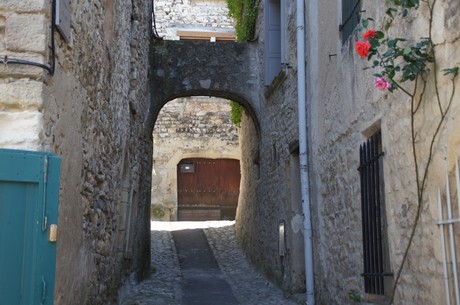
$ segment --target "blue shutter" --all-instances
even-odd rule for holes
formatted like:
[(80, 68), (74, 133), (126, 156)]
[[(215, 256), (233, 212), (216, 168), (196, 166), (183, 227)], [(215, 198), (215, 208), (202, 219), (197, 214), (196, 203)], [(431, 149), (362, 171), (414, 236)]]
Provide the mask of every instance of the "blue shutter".
[(281, 69), (281, 13), (280, 0), (266, 0), (265, 5), (265, 35), (264, 37), (265, 41), (264, 45), (265, 53), (265, 78), (264, 83), (268, 86), (279, 73)]

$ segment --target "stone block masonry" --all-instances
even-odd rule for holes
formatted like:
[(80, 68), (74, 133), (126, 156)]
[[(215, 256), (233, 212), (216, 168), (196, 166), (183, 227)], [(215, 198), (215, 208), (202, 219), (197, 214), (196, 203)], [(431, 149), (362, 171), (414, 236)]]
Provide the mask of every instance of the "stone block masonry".
[[(336, 2), (314, 0), (306, 3), (306, 74), (310, 185), (310, 198), (312, 213), (316, 303), (322, 304), (350, 304), (348, 292), (358, 290), (362, 300), (370, 302), (388, 300), (394, 277), (385, 276), (386, 297), (366, 293), (362, 274), (364, 269), (361, 194), (359, 171), (359, 146), (379, 130), (382, 136), (382, 166), (385, 202), (383, 231), (388, 237), (388, 253), (384, 268), (395, 273), (400, 265), (417, 209), (417, 192), (410, 140), (410, 104), (408, 98), (399, 91), (382, 93), (374, 88), (372, 73), (376, 72), (364, 68), (370, 64), (354, 53), (354, 43), (364, 34), (358, 32), (344, 42), (335, 22), (328, 23), (323, 20), (341, 20), (342, 11)], [(236, 234), (252, 262), (286, 289), (301, 289), (302, 274), (295, 274), (301, 267), (298, 254), (302, 252), (301, 215), (299, 194), (301, 187), (293, 174), (299, 168), (296, 123), (296, 68), (295, 11), (294, 2), (287, 1), (281, 11), (286, 11), (285, 38), (281, 45), (286, 51), (286, 67), (268, 87), (260, 86), (260, 136), (258, 146), (251, 122), (245, 116), (239, 133), (242, 150), (242, 185), (236, 225)], [(456, 90), (451, 107), (434, 146), (433, 162), (428, 177), (420, 222), (396, 292), (395, 304), (445, 304), (442, 272), (441, 243), (438, 236), (436, 201), (438, 182), (443, 181), (446, 169), (451, 170), (460, 149), (459, 142), (460, 94)], [(443, 0), (434, 5), (433, 35), (439, 68), (458, 66), (459, 61), (458, 9), (455, 1)], [(421, 154), (420, 163), (426, 162), (430, 136), (435, 130), (435, 121), (440, 115), (437, 107), (433, 75), (427, 75), (429, 84), (424, 92), (427, 103), (420, 106), (415, 123), (417, 127), (417, 152)], [(393, 23), (389, 31), (392, 36), (415, 40), (427, 36), (429, 11), (426, 2), (421, 3), (420, 8), (410, 13), (404, 28), (400, 22)], [(264, 47), (264, 15), (262, 6), (258, 14), (257, 37), (259, 65), (262, 72), (267, 51)], [(364, 2), (362, 9), (383, 28), (386, 5), (380, 2)], [(438, 71), (438, 82), (441, 91), (441, 103), (446, 103), (453, 86), (458, 88), (459, 78), (453, 83)], [(280, 221), (286, 224), (286, 252), (280, 256), (278, 245)]]
[[(22, 65), (0, 65), (0, 147), (53, 152), (61, 158), (61, 185), (59, 207), (55, 304), (66, 305), (99, 305), (116, 303), (117, 291), (122, 281), (134, 271), (140, 279), (149, 269), (149, 218), (152, 141), (149, 132), (152, 127), (144, 124), (150, 101), (149, 72), (152, 3), (147, 1), (97, 0), (92, 2), (77, 0), (71, 2), (71, 37), (69, 43), (65, 43), (56, 30), (56, 71), (52, 77), (41, 68)], [(25, 1), (2, 0), (0, 4), (0, 61), (5, 57), (28, 60), (50, 65), (51, 2), (43, 0)]]
[(43, 54), (45, 53), (48, 44), (47, 37), (47, 32), (46, 30), (48, 26), (47, 21), (44, 15), (30, 14), (11, 14), (6, 21), (6, 28), (7, 30), (6, 35), (7, 47), (9, 51), (18, 52), (33, 52)]
[(210, 158), (223, 158), (240, 159), (240, 151), (238, 143), (238, 129), (230, 122), (230, 108), (228, 100), (209, 97), (191, 97), (177, 99), (170, 102), (163, 107), (158, 117), (153, 131), (154, 145), (153, 161), (154, 160), (152, 183), (152, 204), (161, 209), (159, 213), (153, 215), (155, 219), (170, 220), (177, 220), (177, 165), (182, 159), (195, 157)]
[[(155, 124), (153, 132), (154, 140), (154, 168), (152, 180), (152, 192), (153, 216), (168, 220), (176, 219), (177, 203), (177, 164), (182, 158), (193, 157), (220, 158), (228, 158), (239, 159), (240, 156), (237, 137), (237, 130), (229, 120), (230, 110), (227, 100), (211, 97), (211, 92), (201, 91), (205, 97), (179, 98), (167, 103), (162, 109)], [(156, 26), (159, 36), (166, 40), (179, 40), (178, 31), (233, 32), (233, 22), (228, 16), (228, 11), (226, 1), (219, 0), (179, 1), (170, 1), (160, 0), (154, 2), (154, 7)], [(162, 80), (171, 70), (175, 65), (171, 63), (172, 57), (177, 58), (182, 62), (178, 70), (181, 74), (185, 71), (193, 72), (179, 81), (189, 88), (193, 82), (205, 90), (211, 88), (212, 84), (211, 76), (206, 72), (203, 78), (196, 78), (197, 65), (190, 65), (191, 71), (183, 65), (189, 60), (183, 54), (190, 58), (197, 57), (189, 51), (202, 55), (205, 49), (198, 49), (193, 46), (186, 49), (177, 49), (178, 54), (164, 57), (155, 56), (158, 62), (164, 61), (169, 63), (165, 70), (159, 69), (153, 72)], [(155, 105), (164, 90), (164, 85), (156, 83), (153, 100)], [(207, 42), (203, 47), (207, 48), (211, 45)], [(226, 73), (218, 69), (214, 69), (222, 74)], [(207, 62), (212, 57), (206, 57)], [(218, 63), (219, 59), (213, 62)], [(197, 94), (196, 90), (193, 95)]]
[(160, 0), (154, 2), (155, 8), (155, 18), (158, 32), (160, 36), (167, 40), (178, 40), (177, 30), (200, 31), (209, 31), (234, 32), (234, 21), (228, 17), (228, 10), (226, 1), (219, 0), (215, 1), (211, 0), (200, 1), (191, 0), (179, 1)]

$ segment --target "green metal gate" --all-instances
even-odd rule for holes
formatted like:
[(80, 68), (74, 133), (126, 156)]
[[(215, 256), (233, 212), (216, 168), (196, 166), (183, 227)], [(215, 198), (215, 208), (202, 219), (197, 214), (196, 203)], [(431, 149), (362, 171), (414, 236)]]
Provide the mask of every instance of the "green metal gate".
[(12, 305), (52, 305), (54, 296), (54, 284), (56, 257), (57, 218), (59, 194), (60, 168), (60, 161), (58, 157), (45, 153), (0, 149), (0, 303)]

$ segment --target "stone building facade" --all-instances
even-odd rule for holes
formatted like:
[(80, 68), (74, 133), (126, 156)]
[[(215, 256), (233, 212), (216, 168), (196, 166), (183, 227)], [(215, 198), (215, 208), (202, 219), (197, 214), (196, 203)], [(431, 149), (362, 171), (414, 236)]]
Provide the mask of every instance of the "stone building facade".
[(226, 1), (220, 0), (185, 0), (181, 1), (175, 0), (171, 1), (163, 0), (154, 1), (155, 25), (159, 36), (167, 40), (180, 40), (180, 31), (215, 32), (234, 33), (234, 21), (228, 17), (228, 11)]
[[(400, 91), (382, 93), (374, 88), (372, 70), (363, 70), (369, 64), (355, 53), (355, 41), (360, 40), (363, 32), (352, 33), (350, 38), (343, 38), (339, 26), (345, 21), (342, 15), (346, 1), (307, 1), (305, 14), (306, 28), (306, 72), (310, 200), (312, 208), (314, 267), (316, 300), (318, 304), (345, 304), (352, 303), (349, 293), (354, 291), (362, 301), (378, 303), (388, 301), (409, 240), (417, 209), (417, 191), (411, 141), (410, 99)], [(260, 73), (260, 135), (254, 132), (253, 122), (243, 123), (240, 133), (240, 144), (242, 148), (242, 187), (236, 226), (238, 236), (250, 259), (262, 270), (287, 290), (298, 291), (303, 287), (302, 261), (297, 255), (302, 256), (302, 214), (298, 197), (300, 186), (297, 179), (298, 157), (296, 54), (296, 6), (294, 1), (261, 1), (256, 34)], [(437, 223), (438, 218), (437, 191), (439, 184), (444, 188), (446, 172), (452, 173), (459, 149), (460, 97), (457, 89), (452, 97), (453, 102), (434, 144), (432, 164), (428, 173), (424, 199), (419, 223), (395, 292), (394, 304), (446, 304), (443, 274), (440, 233)], [(458, 39), (460, 15), (456, 1), (436, 1), (433, 10), (433, 22), (429, 21), (430, 12), (426, 2), (420, 2), (420, 9), (411, 12), (406, 19), (399, 17), (388, 30), (389, 36), (404, 37), (410, 41), (428, 36), (430, 27), (439, 66), (429, 68), (439, 74), (435, 80), (431, 72), (427, 77), (426, 102), (419, 109), (413, 125), (417, 128), (416, 151), (419, 155), (420, 166), (426, 163), (430, 142), (430, 135), (435, 132), (440, 113), (436, 103), (436, 94), (433, 84), (437, 80), (444, 110), (453, 88), (459, 85), (458, 77), (452, 82), (452, 75), (445, 77), (440, 69), (459, 66)], [(380, 131), (381, 136), (384, 209), (382, 237), (387, 239), (385, 296), (366, 292), (363, 274), (363, 213), (361, 205), (362, 187), (360, 183), (360, 145)], [(269, 6), (277, 2), (280, 7), (282, 61), (273, 81), (265, 82), (264, 57), (268, 55), (266, 27)], [(361, 8), (367, 16), (376, 20), (375, 29), (383, 29), (386, 7), (384, 3), (363, 2)], [(279, 251), (279, 223), (286, 225), (286, 244), (285, 254)]]
[[(136, 269), (140, 276), (149, 269), (149, 217), (154, 115), (145, 116), (156, 106), (149, 102), (160, 88), (149, 88), (151, 78), (168, 76), (166, 69), (150, 71), (151, 3), (137, 0), (71, 1), (70, 41), (66, 42), (56, 33), (54, 57), (51, 50), (51, 3), (47, 1), (19, 1), (2, 0), (0, 4), (0, 80), (0, 147), (52, 152), (62, 159), (55, 304), (114, 304), (119, 283)], [(349, 293), (354, 291), (363, 301), (378, 303), (389, 299), (367, 293), (363, 278), (362, 189), (359, 177), (359, 146), (376, 133), (381, 133), (384, 210), (388, 274), (385, 289), (390, 292), (403, 258), (417, 212), (416, 189), (410, 127), (410, 103), (401, 91), (380, 93), (373, 86), (372, 73), (354, 51), (354, 44), (362, 33), (354, 33), (347, 39), (340, 30), (347, 1), (314, 1), (307, 1), (305, 18), (309, 177), (312, 212), (316, 301), (320, 304), (352, 304)], [(183, 86), (202, 86), (196, 91), (175, 92), (177, 97), (196, 92), (216, 92), (223, 97), (235, 97), (247, 107), (239, 134), (241, 153), (242, 177), (236, 227), (238, 237), (248, 256), (259, 268), (287, 291), (295, 292), (304, 290), (303, 234), (299, 174), (299, 141), (297, 115), (296, 7), (294, 1), (261, 0), (255, 41), (242, 46), (225, 48), (239, 54), (249, 65), (234, 67), (234, 71), (247, 71), (244, 84), (258, 88), (246, 95), (226, 92), (210, 78), (190, 79)], [(452, 96), (453, 102), (436, 139), (418, 226), (396, 289), (394, 304), (445, 304), (440, 235), (437, 225), (437, 186), (443, 185), (446, 172), (451, 173), (460, 148), (460, 97), (457, 89)], [(392, 24), (387, 33), (411, 40), (431, 34), (439, 65), (426, 75), (429, 84), (423, 93), (427, 101), (434, 101), (439, 93), (442, 106), (459, 83), (442, 76), (441, 69), (459, 65), (459, 3), (452, 0), (437, 0), (431, 12), (425, 1), (405, 19)], [(439, 112), (436, 103), (425, 103), (418, 108), (414, 126), (418, 127), (416, 150), (424, 164)], [(266, 22), (272, 16), (279, 25), (279, 65), (270, 65), (268, 60), (270, 37)], [(386, 3), (363, 2), (361, 8), (383, 28)], [(13, 64), (13, 59), (23, 59), (49, 65), (53, 57), (57, 60), (54, 76), (35, 66)], [(197, 5), (205, 2), (183, 0), (178, 5)], [(163, 5), (166, 19), (172, 10)], [(202, 68), (216, 62), (202, 61)], [(190, 42), (190, 48), (204, 47)]]
[(154, 219), (169, 220), (176, 220), (178, 207), (177, 188), (177, 166), (182, 159), (198, 157), (216, 159), (226, 158), (240, 160), (240, 153), (237, 129), (230, 120), (230, 108), (228, 100), (209, 97), (177, 98), (163, 107), (157, 120), (153, 132), (154, 145), (153, 160), (152, 191), (152, 212)]
[[(240, 159), (237, 129), (230, 121), (230, 108), (228, 100), (210, 97), (189, 97), (175, 99), (167, 103), (162, 109), (155, 123), (153, 134), (154, 142), (152, 188), (152, 215), (155, 219), (172, 220), (177, 220), (178, 199), (177, 194), (177, 165), (182, 159), (195, 157), (217, 159), (221, 158)], [(184, 1), (155, 1), (154, 5), (156, 32), (165, 40), (180, 40), (182, 35), (205, 33), (213, 37), (211, 33), (223, 33), (230, 34), (234, 32), (233, 21), (228, 16), (228, 9), (225, 1), (207, 0), (188, 0)]]
[[(61, 158), (61, 170), (56, 271), (55, 304), (65, 305), (82, 304), (114, 304), (120, 284), (133, 272), (142, 277), (149, 268), (150, 256), (149, 212), (152, 140), (147, 131), (153, 127), (144, 125), (145, 115), (148, 111), (150, 91), (148, 83), (152, 3), (147, 1), (120, 1), (116, 0), (72, 1), (69, 7), (70, 29), (67, 43), (52, 25), (52, 0), (18, 1), (1, 0), (0, 5), (0, 134), (0, 148), (52, 152)], [(55, 61), (54, 75), (50, 75), (47, 70), (35, 66), (14, 64), (18, 60), (26, 60), (52, 67)], [(55, 35), (52, 41), (52, 29)]]

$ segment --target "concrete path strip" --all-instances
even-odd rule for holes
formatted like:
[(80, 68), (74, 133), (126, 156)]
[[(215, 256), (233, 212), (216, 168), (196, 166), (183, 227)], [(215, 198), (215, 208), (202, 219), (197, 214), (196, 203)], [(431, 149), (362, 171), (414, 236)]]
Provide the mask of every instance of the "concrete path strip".
[(183, 295), (182, 301), (184, 305), (234, 305), (239, 304), (232, 292), (230, 285), (226, 282), (209, 245), (206, 237), (202, 229), (173, 231), (172, 233), (175, 244), (179, 262), (183, 276), (181, 284)]

